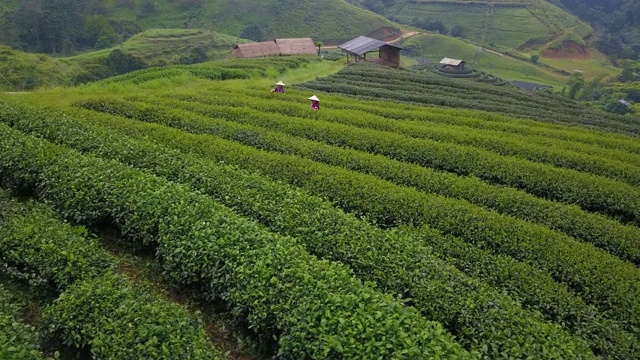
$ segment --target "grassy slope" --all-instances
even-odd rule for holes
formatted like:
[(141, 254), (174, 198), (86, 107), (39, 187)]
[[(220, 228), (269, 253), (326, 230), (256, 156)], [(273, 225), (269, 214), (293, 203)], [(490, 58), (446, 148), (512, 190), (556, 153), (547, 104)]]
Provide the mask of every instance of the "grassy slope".
[(228, 57), (234, 44), (247, 42), (247, 40), (206, 30), (192, 29), (153, 29), (136, 35), (117, 47), (91, 52), (67, 58), (56, 58), (42, 54), (32, 54), (0, 47), (0, 91), (12, 91), (30, 89), (28, 85), (32, 80), (37, 87), (65, 86), (70, 85), (73, 78), (91, 66), (99, 66), (100, 62), (107, 58), (110, 52), (117, 48), (140, 57), (150, 64), (156, 63), (160, 60), (172, 63), (176, 62), (180, 55), (188, 54), (192, 48), (203, 46), (208, 49), (210, 58), (215, 59), (222, 59)]
[(209, 51), (209, 56), (214, 59), (224, 58), (230, 56), (230, 51), (235, 44), (249, 42), (249, 41), (228, 35), (200, 29), (152, 29), (133, 36), (124, 43), (115, 47), (87, 53), (67, 58), (71, 62), (85, 66), (106, 58), (111, 51), (117, 48), (140, 57), (150, 64), (161, 59), (170, 62), (175, 62), (181, 55), (188, 54), (191, 49), (197, 47), (206, 47)]
[(73, 63), (64, 59), (57, 59), (46, 55), (25, 53), (0, 46), (0, 91), (15, 91), (26, 90), (36, 87), (49, 87), (69, 84), (74, 75), (81, 71), (80, 67)]
[(388, 14), (409, 21), (415, 18), (428, 18), (441, 20), (449, 29), (456, 24), (466, 29), (463, 36), (476, 43), (481, 43), (484, 39), (484, 44), (499, 50), (511, 50), (516, 49), (528, 43), (544, 43), (564, 38), (568, 38), (580, 40), (589, 35), (592, 31), (591, 27), (574, 16), (547, 2), (536, 2), (528, 0), (515, 2), (511, 1), (492, 1), (494, 4), (492, 16), (487, 16), (489, 8), (486, 2), (478, 1), (449, 1), (445, 0), (433, 1), (426, 0), (420, 1), (402, 1)]
[[(108, 95), (117, 96), (124, 96), (143, 91), (147, 95), (166, 94), (168, 88), (174, 93), (206, 92), (212, 81), (194, 78), (190, 75), (186, 74), (181, 76), (155, 80), (136, 85), (131, 83), (114, 82), (108, 83), (101, 82), (84, 84), (77, 87), (67, 88), (44, 89), (36, 92), (20, 95), (26, 99), (32, 99), (40, 103), (58, 106), (69, 106), (76, 101), (92, 96)], [(298, 69), (290, 70), (282, 75), (273, 74), (264, 78), (254, 78), (250, 80), (229, 80), (215, 83), (224, 86), (232, 87), (237, 86), (244, 87), (250, 84), (252, 88), (263, 88), (267, 94), (276, 82), (281, 80), (288, 85), (304, 82), (336, 73), (347, 65), (342, 61), (326, 61), (302, 66)]]
[(485, 50), (479, 56), (477, 65), (472, 65), (471, 61), (474, 57), (477, 47), (458, 39), (436, 34), (422, 34), (410, 38), (405, 41), (404, 45), (418, 45), (422, 50), (422, 57), (429, 59), (433, 63), (437, 63), (444, 57), (463, 59), (467, 60), (469, 67), (488, 72), (506, 80), (519, 80), (531, 82), (549, 84), (557, 88), (561, 88), (564, 81), (563, 77), (549, 70), (539, 67), (527, 62), (521, 61), (505, 56), (498, 55)]
[(329, 43), (333, 43), (349, 39), (358, 35), (365, 34), (384, 26), (394, 26), (395, 24), (381, 16), (350, 4), (343, 0), (303, 1), (291, 0), (207, 0), (201, 5), (196, 5), (186, 8), (180, 7), (181, 1), (156, 0), (156, 12), (142, 14), (141, 4), (137, 4), (132, 8), (119, 6), (117, 0), (106, 0), (104, 5), (109, 17), (125, 18), (139, 22), (145, 29), (156, 28), (184, 28), (187, 23), (194, 23), (203, 28), (239, 36), (247, 25), (257, 24), (265, 28), (265, 36), (269, 38), (282, 37), (309, 37)]

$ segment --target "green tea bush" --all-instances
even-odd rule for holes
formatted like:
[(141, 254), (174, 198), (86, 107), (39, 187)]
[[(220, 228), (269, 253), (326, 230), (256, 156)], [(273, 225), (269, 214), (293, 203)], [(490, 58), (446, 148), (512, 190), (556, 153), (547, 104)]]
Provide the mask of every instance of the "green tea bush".
[[(593, 247), (543, 227), (474, 207), (468, 203), (425, 194), (409, 188), (402, 188), (372, 177), (332, 168), (306, 160), (293, 157), (260, 154), (244, 157), (227, 152), (215, 154), (217, 160), (239, 164), (243, 167), (313, 190), (317, 194), (328, 196), (343, 208), (371, 218), (381, 224), (392, 225), (405, 223), (414, 224), (428, 224), (447, 233), (459, 236), (472, 243), (483, 246), (524, 261), (531, 261), (539, 267), (548, 271), (557, 279), (564, 282), (581, 294), (588, 303), (597, 304), (603, 310), (612, 312), (618, 320), (628, 322), (631, 327), (640, 322), (639, 304), (635, 301), (639, 274), (637, 268)], [(162, 114), (156, 107), (153, 112), (147, 107), (141, 107), (144, 111), (139, 113), (142, 120), (170, 123), (193, 132), (209, 132), (219, 135), (225, 132), (232, 135), (223, 136), (260, 148), (263, 137), (257, 130), (235, 132), (225, 128), (221, 121), (214, 122), (198, 121), (191, 116), (183, 117), (173, 115), (157, 116)], [(340, 139), (346, 135), (328, 131), (334, 124), (318, 129), (316, 133), (329, 139), (328, 132)], [(132, 103), (122, 107), (111, 106), (114, 112), (140, 111)], [(369, 142), (370, 137), (354, 137), (353, 141)], [(99, 106), (109, 106), (102, 101)]]
[(22, 322), (20, 318), (23, 311), (20, 301), (7, 289), (0, 284), (0, 358), (4, 359), (19, 360), (32, 360), (45, 359), (39, 347), (39, 338), (35, 328)]
[[(109, 132), (91, 128), (77, 120), (50, 115), (45, 117), (25, 116), (26, 121), (18, 121), (14, 126), (82, 150), (97, 153), (156, 173), (172, 180), (190, 184), (236, 210), (258, 219), (270, 228), (284, 234), (297, 237), (306, 248), (316, 255), (349, 264), (361, 279), (374, 282), (385, 291), (411, 298), (412, 303), (426, 317), (440, 321), (455, 334), (461, 337), (461, 343), (492, 358), (505, 351), (513, 355), (553, 348), (555, 343), (546, 339), (565, 338), (556, 328), (521, 310), (518, 304), (489, 288), (466, 277), (440, 261), (419, 241), (376, 229), (365, 223), (334, 209), (331, 205), (287, 187), (233, 168), (203, 161), (194, 157), (164, 150), (160, 146), (130, 141)], [(188, 135), (180, 135), (167, 128), (166, 133), (175, 142), (181, 140), (188, 144)], [(511, 329), (511, 334), (506, 338), (500, 330), (482, 331), (486, 328), (497, 329)], [(629, 346), (618, 342), (621, 354)], [(477, 311), (489, 304), (493, 311)], [(456, 317), (458, 313), (466, 313), (466, 321)], [(563, 347), (573, 340), (559, 340)], [(98, 119), (99, 124), (107, 119)]]
[(54, 343), (60, 343), (79, 349), (89, 347), (95, 359), (138, 359), (142, 357), (162, 359), (172, 359), (183, 356), (195, 359), (221, 359), (220, 353), (209, 344), (201, 321), (189, 315), (178, 306), (159, 299), (149, 291), (115, 273), (115, 267), (112, 259), (95, 239), (88, 238), (85, 229), (71, 226), (59, 220), (56, 213), (48, 206), (31, 201), (19, 202), (5, 197), (0, 215), (0, 262), (4, 274), (14, 279), (26, 281), (36, 291), (46, 290), (46, 294), (55, 294), (55, 304), (45, 308), (43, 334)]
[[(191, 285), (200, 290), (204, 298), (211, 301), (223, 300), (241, 324), (245, 322), (263, 343), (278, 341), (278, 354), (284, 358), (321, 358), (332, 357), (355, 358), (378, 356), (415, 359), (436, 357), (465, 358), (469, 357), (437, 323), (424, 320), (417, 312), (391, 296), (383, 295), (354, 279), (345, 267), (309, 256), (293, 239), (272, 234), (205, 197), (186, 188), (131, 169), (118, 163), (89, 158), (48, 145), (42, 141), (23, 136), (3, 125), (0, 161), (4, 178), (16, 176), (15, 181), (34, 179), (38, 195), (56, 205), (61, 213), (71, 220), (87, 224), (109, 215), (122, 233), (132, 240), (158, 245), (158, 256), (168, 276), (178, 283)], [(33, 169), (34, 173), (24, 176), (23, 168)], [(44, 159), (33, 154), (47, 154)], [(31, 163), (27, 167), (19, 163)]]
[(151, 295), (150, 289), (144, 288), (121, 275), (111, 272), (101, 276), (78, 282), (68, 288), (42, 315), (51, 335), (64, 339), (66, 345), (81, 348), (90, 346), (93, 359), (177, 359), (181, 358), (198, 359), (222, 359), (221, 354), (214, 350), (208, 340), (202, 322), (193, 318), (181, 307)]

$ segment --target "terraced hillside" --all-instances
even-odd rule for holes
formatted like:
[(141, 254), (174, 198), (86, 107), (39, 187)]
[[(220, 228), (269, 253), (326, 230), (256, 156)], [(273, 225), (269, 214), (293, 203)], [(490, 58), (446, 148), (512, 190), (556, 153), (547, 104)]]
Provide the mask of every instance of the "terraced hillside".
[[(74, 89), (59, 89), (21, 96), (0, 96), (0, 184), (14, 192), (48, 202), (63, 219), (92, 228), (112, 226), (132, 248), (150, 250), (169, 281), (215, 306), (266, 355), (285, 359), (364, 358), (432, 359), (524, 358), (531, 355), (562, 359), (623, 359), (640, 357), (640, 246), (639, 150), (636, 123), (604, 118), (575, 104), (564, 106), (553, 97), (532, 96), (507, 88), (442, 79), (428, 84), (420, 74), (365, 66), (350, 67), (336, 76), (288, 87), (285, 94), (269, 93), (269, 86), (280, 78), (288, 84), (320, 75), (333, 65), (313, 58), (268, 58), (149, 70)], [(446, 94), (467, 109), (430, 107), (427, 97), (444, 98)], [(312, 112), (306, 100), (313, 93), (321, 98), (321, 110)], [(84, 324), (51, 312), (60, 324)], [(475, 110), (473, 104), (495, 105), (494, 112)], [(0, 261), (6, 261), (6, 250), (0, 237)], [(46, 263), (46, 252), (34, 262)]]
[[(47, 27), (46, 19), (51, 22), (58, 21), (57, 16), (64, 16), (64, 12), (71, 8), (75, 13), (67, 19), (66, 28), (55, 30), (72, 42), (74, 36), (84, 36), (83, 32), (90, 32), (92, 28), (82, 28), (92, 16), (98, 16), (106, 22), (105, 29), (119, 34), (119, 25), (136, 26), (143, 30), (199, 28), (247, 38), (249, 33), (253, 35), (252, 40), (262, 40), (253, 37), (262, 37), (269, 39), (280, 37), (309, 37), (329, 43), (338, 43), (386, 26), (398, 26), (382, 16), (340, 0), (308, 1), (286, 0), (153, 0), (98, 0), (90, 2), (75, 0), (67, 0), (48, 8), (39, 2), (27, 2), (22, 4), (27, 14), (32, 14), (31, 18), (22, 20), (22, 13), (15, 10), (21, 7), (21, 2), (17, 0), (0, 0), (0, 17), (7, 29), (7, 39), (14, 33), (24, 33), (23, 37), (39, 35), (29, 34), (20, 27), (28, 25), (36, 31)], [(21, 22), (11, 22), (12, 17), (20, 18)], [(80, 34), (66, 33), (79, 30)], [(42, 41), (50, 39), (42, 35)]]
[(0, 90), (7, 91), (21, 91), (44, 87), (67, 86), (72, 84), (84, 75), (91, 72), (102, 73), (108, 72), (106, 62), (111, 52), (117, 49), (142, 60), (147, 64), (155, 66), (180, 63), (183, 58), (190, 55), (195, 49), (202, 49), (207, 59), (223, 59), (229, 57), (234, 44), (249, 42), (249, 40), (239, 38), (228, 35), (200, 29), (153, 29), (137, 34), (118, 46), (69, 57), (54, 57), (44, 54), (32, 54), (0, 46), (0, 70), (2, 74), (0, 78)]
[(532, 46), (553, 42), (555, 46), (559, 46), (565, 41), (573, 41), (584, 45), (583, 39), (592, 32), (591, 27), (574, 16), (545, 1), (526, 0), (514, 1), (510, 0), (498, 1), (480, 1), (468, 0), (464, 1), (432, 0), (408, 0), (406, 1), (395, 1), (395, 5), (388, 10), (388, 15), (409, 23), (416, 19), (427, 19), (440, 20), (449, 29), (455, 26), (461, 27), (461, 36), (466, 38), (477, 44), (499, 50), (516, 49), (522, 49)]

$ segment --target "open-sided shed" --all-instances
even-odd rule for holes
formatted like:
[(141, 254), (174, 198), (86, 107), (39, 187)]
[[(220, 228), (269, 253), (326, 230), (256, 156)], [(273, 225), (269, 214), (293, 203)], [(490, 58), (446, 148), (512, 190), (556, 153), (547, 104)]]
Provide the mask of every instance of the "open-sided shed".
[[(382, 64), (382, 65), (400, 67), (400, 52), (403, 48), (399, 46), (387, 43), (383, 41), (364, 36), (361, 36), (337, 46), (347, 53), (347, 61), (349, 61), (349, 55), (353, 56), (356, 62), (360, 60), (366, 61), (370, 61)], [(366, 59), (366, 55), (371, 52), (378, 52), (379, 54), (378, 59)]]

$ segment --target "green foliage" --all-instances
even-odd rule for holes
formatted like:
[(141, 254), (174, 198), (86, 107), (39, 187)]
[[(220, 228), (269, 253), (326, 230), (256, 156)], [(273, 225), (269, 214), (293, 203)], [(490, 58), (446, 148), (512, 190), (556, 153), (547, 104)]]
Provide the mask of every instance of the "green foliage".
[(121, 275), (111, 272), (98, 277), (79, 282), (69, 287), (42, 315), (51, 335), (64, 339), (65, 345), (81, 348), (89, 346), (93, 357), (99, 359), (138, 359), (142, 358), (165, 359), (187, 358), (194, 359), (220, 359), (224, 358), (208, 343), (204, 327), (201, 321), (192, 319), (186, 311), (179, 306), (160, 299), (151, 294), (150, 290), (135, 283)]
[[(490, 3), (474, 1), (457, 1), (453, 0), (435, 1), (415, 0), (417, 1), (404, 1), (386, 11), (387, 16), (401, 23), (412, 24), (430, 30), (438, 31), (445, 34), (441, 29), (463, 25), (466, 30), (460, 34), (474, 43), (496, 49), (519, 49), (535, 42), (544, 43), (558, 37), (568, 34), (574, 34), (579, 38), (587, 37), (592, 31), (591, 27), (566, 11), (545, 1), (495, 1)], [(436, 19), (441, 24), (434, 28), (422, 25), (423, 19)], [(418, 23), (414, 23), (414, 19), (418, 19)]]
[(201, 63), (207, 61), (208, 56), (205, 48), (201, 47), (198, 47), (191, 50), (190, 54), (181, 56), (179, 60), (180, 64), (194, 64)]
[(3, 272), (15, 279), (23, 280), (33, 287), (46, 294), (58, 294), (77, 280), (95, 277), (113, 269), (113, 262), (106, 252), (95, 239), (87, 239), (86, 229), (80, 228), (74, 228), (67, 224), (60, 223), (50, 208), (31, 203), (12, 206), (13, 211), (5, 210), (0, 212), (0, 223), (3, 229), (3, 233), (0, 237), (0, 261), (3, 265)]
[(605, 106), (605, 110), (614, 113), (622, 115), (626, 114), (632, 111), (630, 107), (629, 106), (624, 104), (619, 101), (614, 101), (609, 103)]
[[(300, 161), (293, 158), (253, 154), (251, 159), (226, 155), (235, 151), (224, 150), (223, 154), (216, 153), (216, 160), (237, 163), (252, 171), (260, 171), (298, 186), (302, 186), (330, 197), (343, 208), (373, 219), (378, 223), (388, 225), (403, 224), (428, 224), (443, 231), (463, 238), (479, 246), (484, 246), (524, 261), (530, 261), (545, 269), (580, 293), (588, 301), (613, 312), (622, 321), (638, 322), (640, 313), (635, 307), (632, 293), (639, 291), (632, 279), (640, 276), (635, 268), (598, 249), (580, 243), (570, 238), (541, 227), (479, 209), (470, 210), (468, 203), (423, 194), (407, 188), (397, 188), (391, 184), (359, 174), (334, 174), (337, 170), (307, 161)], [(373, 131), (360, 131), (342, 126), (291, 121), (282, 121), (281, 117), (256, 117), (254, 113), (245, 117), (240, 115), (241, 111), (221, 108), (215, 113), (209, 112), (209, 117), (233, 116), (233, 121), (260, 123), (261, 126), (297, 134), (317, 140), (379, 152), (383, 148), (388, 148), (391, 158), (403, 154), (409, 161), (416, 162), (437, 156), (433, 161), (442, 164), (448, 159), (455, 159), (456, 166), (477, 166), (482, 172), (495, 178), (507, 173), (516, 175), (521, 183), (526, 178), (538, 185), (549, 184), (545, 193), (567, 186), (562, 192), (566, 196), (570, 189), (578, 188), (593, 196), (594, 189), (586, 188), (609, 180), (585, 177), (579, 186), (570, 185), (572, 179), (581, 178), (581, 174), (561, 175), (549, 167), (546, 174), (538, 164), (527, 170), (516, 168), (525, 164), (522, 160), (511, 162), (505, 158), (495, 158), (490, 161), (480, 161), (479, 150), (469, 151), (450, 146), (441, 149), (420, 147), (427, 142), (395, 137), (387, 133), (376, 136)], [(164, 114), (155, 106), (153, 112), (147, 107), (115, 102), (95, 101), (82, 103), (85, 107), (167, 125), (176, 126), (194, 132), (204, 132), (226, 137), (252, 146), (265, 147), (265, 138), (253, 129), (242, 130), (190, 116), (186, 117)], [(628, 196), (636, 196), (631, 189), (629, 195), (618, 197), (633, 201)], [(509, 171), (499, 170), (495, 164), (513, 169)], [(592, 269), (608, 267), (606, 274)], [(618, 191), (619, 185), (609, 187), (609, 191)], [(590, 258), (594, 261), (578, 260)]]
[(0, 91), (23, 91), (41, 87), (48, 87), (56, 85), (70, 85), (72, 77), (80, 71), (80, 68), (63, 60), (43, 55), (30, 54), (11, 49), (0, 45)]
[[(53, 147), (39, 140), (23, 136), (7, 128), (2, 133), (2, 144), (13, 143), (20, 146), (2, 147), (2, 172), (15, 181), (29, 178), (20, 169), (33, 168), (38, 195), (54, 203), (65, 216), (76, 221), (91, 223), (104, 216), (110, 216), (123, 234), (134, 242), (159, 244), (158, 255), (167, 275), (175, 281), (199, 289), (204, 298), (211, 301), (224, 301), (240, 323), (246, 322), (265, 345), (277, 339), (279, 355), (284, 358), (323, 358), (335, 356), (354, 358), (376, 354), (397, 358), (430, 358), (441, 356), (464, 359), (469, 357), (437, 323), (424, 320), (415, 310), (404, 306), (402, 301), (379, 293), (354, 279), (344, 266), (311, 257), (292, 239), (267, 232), (257, 224), (237, 216), (227, 208), (185, 188), (116, 163), (94, 159), (65, 151), (59, 157)], [(46, 159), (27, 155), (31, 150), (48, 155)]]
[(4, 359), (19, 360), (35, 360), (44, 358), (38, 346), (38, 335), (33, 327), (23, 323), (20, 318), (23, 311), (21, 304), (17, 298), (0, 284), (0, 358)]
[(438, 78), (428, 74), (420, 74), (414, 71), (403, 71), (367, 64), (356, 64), (348, 67), (338, 74), (299, 85), (299, 89), (304, 89), (349, 95), (365, 99), (380, 99), (423, 104), (488, 111), (513, 116), (563, 124), (578, 124), (610, 131), (616, 131), (634, 134), (640, 133), (640, 126), (638, 122), (627, 118), (615, 116), (585, 107), (563, 97), (542, 93), (531, 94), (530, 92), (509, 87), (498, 87), (480, 83), (461, 82), (454, 79)]
[[(514, 189), (492, 186), (477, 179), (463, 177), (356, 151), (351, 151), (301, 139), (295, 139), (272, 132), (263, 131), (271, 140), (273, 150), (301, 155), (315, 160), (372, 174), (402, 184), (415, 187), (429, 193), (436, 193), (455, 198), (462, 198), (478, 205), (494, 209), (500, 212), (545, 225), (574, 237), (597, 245), (620, 257), (640, 264), (640, 232), (632, 226), (624, 226), (603, 216), (587, 213), (574, 206), (563, 206), (557, 203), (543, 200)], [(601, 151), (601, 157), (595, 157), (596, 148), (587, 146), (581, 147), (575, 142), (565, 144), (561, 141), (548, 140), (543, 134), (539, 140), (532, 135), (526, 137), (516, 133), (504, 136), (505, 129), (495, 131), (476, 129), (471, 133), (465, 128), (456, 129), (452, 124), (441, 126), (433, 125), (426, 127), (425, 120), (441, 123), (448, 120), (458, 123), (464, 118), (460, 115), (449, 118), (444, 114), (429, 114), (406, 111), (394, 113), (387, 111), (386, 116), (396, 115), (398, 119), (385, 119), (373, 114), (376, 108), (367, 106), (358, 111), (350, 103), (338, 104), (334, 98), (331, 110), (324, 112), (321, 120), (403, 134), (415, 138), (428, 138), (436, 141), (456, 143), (489, 149), (504, 154), (519, 155), (538, 162), (549, 162), (557, 166), (573, 166), (580, 163), (585, 165), (580, 170), (593, 172), (595, 164), (605, 165), (615, 159), (628, 165), (619, 169), (620, 173), (634, 174), (632, 165), (640, 165), (640, 158), (633, 156), (619, 157), (620, 151)], [(249, 92), (245, 101), (236, 94), (217, 93), (214, 98), (208, 96), (182, 97), (190, 103), (170, 101), (175, 109), (193, 110), (193, 102), (215, 105), (258, 109), (262, 112), (277, 113), (281, 117), (289, 116), (308, 117), (307, 107), (288, 99), (273, 99), (258, 92)], [(419, 122), (412, 122), (403, 119), (422, 116), (424, 120)], [(257, 123), (265, 120), (264, 115), (252, 113), (246, 115), (258, 117)], [(164, 98), (149, 100), (155, 103), (165, 103), (171, 100)], [(602, 170), (602, 174), (615, 172), (614, 166)], [(574, 150), (594, 153), (591, 158)], [(541, 146), (524, 145), (535, 141)], [(480, 124), (486, 124), (486, 121), (471, 119)], [(271, 147), (263, 141), (261, 147)], [(268, 101), (258, 101), (262, 96)], [(257, 129), (244, 127), (248, 131)], [(197, 112), (208, 113), (203, 109)], [(236, 126), (238, 132), (242, 127)]]
[(128, 54), (119, 49), (114, 49), (109, 55), (106, 60), (106, 64), (116, 75), (123, 74), (137, 70), (143, 69), (147, 66), (142, 60), (130, 54)]
[(535, 64), (537, 63), (539, 59), (539, 55), (534, 55), (536, 54), (532, 55), (531, 55), (530, 59), (531, 63)]
[(463, 37), (465, 33), (465, 29), (463, 26), (459, 25), (456, 25), (452, 26), (450, 31), (450, 35), (454, 37)]
[[(468, 357), (459, 344), (475, 357), (498, 358), (543, 354), (550, 358), (638, 358), (638, 273), (637, 265), (639, 231), (632, 221), (637, 216), (636, 167), (640, 162), (640, 147), (634, 137), (575, 126), (584, 124), (612, 131), (635, 133), (635, 121), (586, 109), (566, 99), (416, 73), (355, 65), (321, 86), (332, 91), (349, 92), (368, 101), (332, 94), (319, 95), (325, 105), (321, 113), (311, 113), (305, 100), (310, 89), (291, 86), (285, 96), (275, 97), (265, 90), (273, 79), (209, 83), (196, 78), (220, 78), (222, 69), (231, 77), (273, 75), (290, 68), (307, 68), (309, 59), (276, 58), (143, 70), (77, 90), (66, 89), (40, 95), (36, 101), (82, 99), (77, 104), (100, 112), (76, 108), (58, 110), (15, 105), (36, 100), (35, 95), (10, 96), (0, 105), (0, 120), (29, 136), (0, 125), (0, 178), (4, 184), (49, 200), (67, 219), (87, 225), (112, 222), (132, 245), (154, 249), (168, 277), (228, 313), (271, 354), (284, 358), (358, 357), (391, 346), (387, 356), (396, 358), (405, 346), (408, 358), (437, 356)], [(457, 94), (451, 103), (469, 110), (423, 107), (430, 96), (441, 102)], [(542, 122), (474, 110), (479, 106), (500, 108), (503, 113), (547, 120)], [(99, 160), (38, 140), (35, 136), (110, 160)], [(99, 96), (111, 91), (126, 92), (122, 100)], [(609, 212), (629, 224), (587, 211)], [(93, 278), (108, 287), (122, 282)], [(284, 82), (294, 83), (295, 75), (283, 75)], [(486, 180), (458, 175), (472, 172)], [(408, 223), (403, 229), (380, 229)], [(64, 310), (64, 316), (87, 313)], [(79, 333), (69, 321), (70, 335)], [(372, 287), (405, 300), (380, 294)], [(88, 99), (81, 91), (98, 93)], [(506, 187), (504, 182), (531, 192)], [(366, 347), (371, 338), (383, 339)], [(190, 86), (162, 86), (187, 82)], [(93, 326), (82, 316), (86, 329)]]
[[(105, 131), (94, 130), (74, 119), (50, 118), (54, 123), (30, 117), (30, 121), (22, 126), (15, 124), (20, 129), (49, 134), (50, 139), (64, 139), (64, 143), (85, 151), (98, 152), (102, 156), (114, 156), (124, 162), (149, 170), (173, 180), (190, 184), (239, 211), (258, 219), (275, 231), (299, 238), (306, 248), (319, 256), (348, 263), (363, 280), (373, 281), (388, 292), (397, 293), (411, 298), (414, 305), (428, 318), (434, 318), (448, 325), (452, 331), (461, 336), (464, 344), (492, 356), (509, 348), (509, 353), (514, 354), (541, 346), (548, 350), (555, 346), (538, 336), (539, 332), (551, 337), (562, 336), (552, 328), (539, 322), (535, 317), (522, 312), (511, 300), (467, 278), (452, 268), (436, 260), (429, 250), (419, 241), (374, 229), (369, 225), (335, 210), (330, 204), (269, 180), (210, 162), (168, 151), (153, 145), (129, 141)], [(509, 337), (504, 338), (499, 331), (482, 331), (487, 325), (524, 330), (523, 334), (514, 329)], [(173, 131), (165, 131), (166, 135), (191, 147), (195, 144), (192, 140)], [(197, 144), (201, 151), (213, 148), (228, 151), (218, 144)], [(473, 310), (490, 303), (494, 311), (488, 312)], [(467, 321), (450, 317), (461, 312), (467, 314)], [(422, 291), (425, 287), (430, 289), (428, 293)], [(397, 264), (407, 264), (399, 269)], [(467, 307), (472, 302), (474, 309)], [(532, 326), (536, 331), (528, 331)]]
[(580, 73), (574, 73), (570, 78), (568, 82), (569, 90), (568, 96), (572, 99), (576, 99), (578, 93), (583, 87), (585, 83), (584, 76)]
[(250, 24), (245, 27), (240, 35), (241, 38), (249, 39), (255, 41), (263, 41), (265, 36), (264, 35), (264, 31), (263, 29), (260, 25), (256, 24)]
[(86, 229), (73, 227), (59, 220), (56, 213), (48, 206), (31, 201), (19, 202), (8, 197), (2, 191), (0, 201), (3, 206), (0, 212), (0, 224), (3, 230), (0, 236), (0, 261), (4, 275), (27, 282), (37, 292), (46, 296), (62, 293), (53, 306), (47, 308), (45, 312), (45, 335), (53, 341), (79, 348), (89, 347), (96, 358), (127, 358), (136, 359), (142, 356), (157, 358), (175, 358), (176, 354), (188, 354), (193, 358), (209, 359), (222, 358), (209, 345), (201, 321), (192, 318), (179, 307), (158, 299), (148, 290), (116, 274), (113, 261), (96, 239), (87, 238)]

